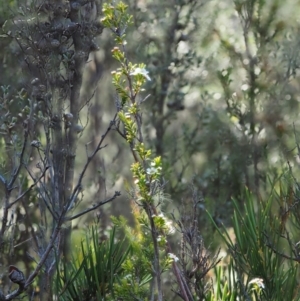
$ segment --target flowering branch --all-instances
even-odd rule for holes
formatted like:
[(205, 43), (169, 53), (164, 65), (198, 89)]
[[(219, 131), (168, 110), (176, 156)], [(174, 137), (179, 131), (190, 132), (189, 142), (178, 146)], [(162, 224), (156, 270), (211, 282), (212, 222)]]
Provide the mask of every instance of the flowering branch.
[[(142, 86), (151, 79), (144, 64), (134, 64), (128, 60), (125, 47), (126, 43), (126, 37), (125, 33), (126, 29), (131, 23), (132, 17), (128, 15), (126, 11), (127, 7), (122, 1), (114, 6), (110, 4), (104, 4), (103, 8), (104, 18), (101, 20), (103, 25), (108, 28), (113, 32), (117, 46), (112, 49), (112, 56), (120, 63), (120, 68), (112, 72), (112, 81), (119, 96), (118, 113), (119, 123), (123, 125), (123, 132), (117, 126), (117, 130), (128, 143), (132, 152), (134, 160), (131, 169), (136, 187), (135, 200), (144, 210), (148, 218), (147, 225), (151, 231), (151, 238), (154, 250), (152, 271), (153, 277), (156, 281), (156, 285), (157, 301), (163, 301), (162, 281), (161, 276), (164, 267), (173, 265), (175, 276), (179, 278), (178, 281), (181, 285), (181, 290), (184, 300), (190, 300), (191, 293), (186, 292), (187, 286), (184, 279), (180, 276), (179, 270), (176, 264), (177, 257), (171, 253), (171, 249), (167, 240), (167, 235), (170, 234), (170, 225), (167, 219), (163, 215), (158, 213), (158, 205), (155, 204), (155, 197), (161, 188), (161, 186), (159, 182), (162, 174), (162, 166), (161, 157), (152, 158), (150, 149), (147, 149), (143, 141), (142, 128), (142, 119), (140, 111), (140, 104), (143, 102), (137, 100), (143, 90)], [(155, 293), (152, 293), (152, 300)], [(165, 255), (163, 257), (161, 249)]]

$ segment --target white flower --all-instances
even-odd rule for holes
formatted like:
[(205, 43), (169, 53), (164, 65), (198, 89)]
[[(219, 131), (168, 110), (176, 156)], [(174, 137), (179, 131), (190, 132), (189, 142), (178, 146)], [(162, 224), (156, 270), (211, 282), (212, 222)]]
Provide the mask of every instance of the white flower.
[(166, 232), (167, 236), (168, 235), (174, 234), (176, 229), (175, 228), (173, 225), (172, 221), (170, 220), (166, 217), (165, 217), (163, 213), (158, 214), (160, 215), (152, 215), (153, 218), (158, 218), (163, 220), (164, 222), (164, 227), (163, 227)]
[(39, 148), (41, 146), (41, 142), (37, 140), (34, 140), (31, 142), (31, 146), (34, 147)]
[(172, 253), (168, 253), (168, 257), (172, 260), (176, 262), (180, 259), (176, 256), (176, 255)]
[(167, 232), (168, 230), (168, 235), (174, 234), (175, 232), (175, 228), (172, 223), (172, 221), (168, 220), (166, 222)]
[(254, 284), (252, 285), (257, 285), (259, 289), (265, 289), (265, 287), (264, 280), (261, 278), (256, 278), (252, 279), (249, 283), (249, 285)]
[(249, 85), (247, 84), (243, 84), (241, 87), (242, 92), (243, 91), (247, 91), (249, 87)]
[(132, 75), (136, 75), (140, 74), (144, 76), (147, 80), (151, 81), (151, 79), (148, 74), (150, 73), (144, 68), (138, 68), (140, 67), (136, 68), (135, 69), (134, 71), (129, 74)]
[(146, 169), (146, 173), (149, 175), (153, 175), (153, 174), (157, 173), (157, 169), (155, 167), (151, 167)]

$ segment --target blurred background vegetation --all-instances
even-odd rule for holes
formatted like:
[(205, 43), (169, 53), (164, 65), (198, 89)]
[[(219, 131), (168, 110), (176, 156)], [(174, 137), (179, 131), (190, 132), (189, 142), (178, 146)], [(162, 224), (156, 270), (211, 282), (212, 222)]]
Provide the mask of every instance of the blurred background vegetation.
[[(145, 87), (143, 109), (143, 129), (147, 146), (151, 148), (154, 155), (162, 156), (164, 174), (163, 178), (165, 195), (162, 206), (166, 214), (176, 212), (191, 203), (193, 192), (198, 191), (198, 227), (206, 245), (216, 251), (222, 239), (212, 235), (217, 233), (212, 221), (218, 226), (223, 224), (229, 232), (233, 225), (232, 219), (234, 208), (244, 209), (245, 200), (244, 187), (250, 190), (258, 204), (268, 198), (273, 190), (279, 191), (279, 196), (272, 206), (271, 212), (279, 222), (283, 220), (281, 210), (288, 212), (291, 205), (296, 203), (296, 196), (299, 159), (298, 142), (299, 138), (300, 68), (299, 48), (300, 44), (299, 0), (172, 0), (127, 0), (129, 11), (133, 16), (134, 25), (127, 29), (127, 53), (131, 61), (145, 63), (151, 79)], [(122, 190), (122, 198), (101, 209), (91, 216), (85, 216), (74, 223), (74, 245), (80, 241), (83, 228), (98, 216), (103, 237), (111, 225), (110, 216), (122, 215), (128, 218), (129, 224), (134, 225), (132, 214), (132, 201), (127, 193), (133, 185), (129, 167), (131, 160), (129, 148), (114, 132), (107, 139), (108, 149), (97, 157), (85, 177), (84, 200), (92, 204), (95, 199), (105, 198), (110, 191)], [(92, 53), (87, 63), (81, 92), (88, 105), (81, 113), (81, 122), (86, 127), (78, 148), (77, 167), (81, 167), (85, 159), (86, 143), (93, 149), (97, 140), (103, 133), (115, 112), (116, 94), (111, 82), (111, 71), (117, 67), (111, 56), (113, 42), (110, 31), (104, 31), (97, 42), (100, 49)], [(0, 84), (4, 96), (7, 86), (14, 93), (23, 89), (22, 95), (26, 92), (32, 77), (26, 69), (23, 54), (14, 42), (3, 36), (0, 40)], [(20, 12), (20, 7), (35, 5), (35, 1), (6, 1), (0, 0), (0, 25)], [(8, 145), (4, 137), (0, 142), (1, 153), (1, 171), (7, 168)], [(17, 241), (22, 242), (28, 230), (20, 207), (16, 213), (24, 227), (18, 227), (20, 232)], [(24, 258), (31, 246), (24, 244), (17, 260), (27, 262)], [(299, 225), (296, 217), (293, 230), (297, 232)], [(291, 190), (295, 195), (292, 201), (287, 198)], [(206, 210), (211, 214), (211, 220), (207, 217)], [(32, 207), (32, 214), (38, 220)], [(20, 109), (12, 107), (12, 112)]]

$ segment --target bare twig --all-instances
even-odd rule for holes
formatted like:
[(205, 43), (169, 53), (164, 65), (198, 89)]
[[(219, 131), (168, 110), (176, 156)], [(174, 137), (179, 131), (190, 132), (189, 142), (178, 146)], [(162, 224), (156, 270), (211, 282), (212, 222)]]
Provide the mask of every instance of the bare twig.
[(70, 221), (88, 213), (98, 208), (103, 205), (112, 201), (117, 198), (117, 197), (121, 195), (121, 193), (117, 191), (116, 191), (114, 195), (110, 198), (104, 201), (98, 203), (94, 205), (93, 206), (93, 207), (87, 209), (81, 212), (70, 217), (67, 217), (63, 219), (66, 221)]
[(105, 139), (108, 134), (112, 129), (114, 125), (117, 118), (117, 114), (116, 113), (113, 119), (110, 123), (104, 134), (102, 135), (96, 148), (91, 155), (89, 155), (80, 175), (76, 185), (74, 188), (69, 200), (68, 201), (67, 206), (69, 207), (78, 193), (81, 189), (82, 183), (83, 178), (88, 167), (91, 162), (99, 150), (107, 146), (102, 146), (103, 143)]
[[(287, 255), (284, 253), (277, 250), (272, 244), (269, 239), (268, 235), (265, 232), (264, 235), (265, 236), (267, 241), (266, 242), (266, 246), (270, 248), (274, 253), (286, 259), (298, 262), (300, 262), (300, 253), (298, 257), (297, 255), (297, 253), (295, 257), (288, 255)], [(293, 249), (293, 251), (295, 255), (295, 251)]]
[(13, 201), (7, 205), (7, 209), (11, 208), (14, 205), (28, 193), (30, 192), (32, 188), (36, 186), (45, 175), (46, 171), (48, 170), (49, 166), (47, 166), (44, 170), (40, 176), (37, 180), (34, 180), (34, 183), (25, 191)]
[(23, 159), (24, 157), (27, 144), (28, 136), (28, 131), (26, 128), (24, 131), (24, 139), (20, 156), (19, 161), (19, 163), (17, 167), (15, 167), (11, 178), (9, 182), (9, 184), (8, 182), (6, 188), (8, 191), (12, 190), (12, 188), (16, 179), (18, 176), (23, 165)]

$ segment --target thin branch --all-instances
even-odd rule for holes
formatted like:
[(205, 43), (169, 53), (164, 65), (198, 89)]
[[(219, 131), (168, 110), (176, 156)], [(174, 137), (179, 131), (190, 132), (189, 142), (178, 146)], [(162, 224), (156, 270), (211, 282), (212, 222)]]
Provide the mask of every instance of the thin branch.
[[(173, 262), (173, 270), (179, 285), (180, 289), (180, 297), (182, 294), (182, 298), (186, 301), (193, 300), (188, 298), (186, 290), (189, 288), (188, 287), (186, 283), (182, 276), (181, 277), (180, 271), (175, 262)], [(191, 295), (190, 291), (188, 290), (189, 294), (190, 295)]]
[(117, 197), (121, 195), (121, 193), (117, 191), (116, 191), (114, 195), (110, 198), (106, 200), (94, 205), (94, 206), (83, 211), (70, 217), (67, 217), (63, 220), (66, 221), (70, 221), (79, 217), (98, 208), (103, 205), (112, 201), (117, 198)]
[(65, 212), (63, 212), (60, 217), (56, 227), (55, 228), (50, 241), (44, 253), (35, 269), (31, 274), (26, 281), (25, 286), (26, 289), (33, 281), (38, 274), (48, 257), (50, 252), (54, 246), (56, 240), (61, 228), (61, 226), (63, 222), (63, 217), (65, 214)]
[(63, 218), (65, 214), (64, 210), (60, 216), (56, 226), (52, 234), (51, 240), (50, 241), (43, 255), (40, 260), (35, 269), (30, 275), (27, 279), (24, 286), (19, 285), (19, 288), (11, 293), (7, 295), (6, 295), (4, 300), (12, 300), (18, 296), (26, 290), (32, 283), (39, 273), (48, 257), (50, 252), (54, 246), (56, 240), (61, 228), (61, 226), (63, 222)]
[(44, 191), (42, 191), (43, 190), (39, 188), (39, 193), (46, 206), (48, 210), (51, 214), (54, 219), (58, 219), (58, 214), (52, 210), (48, 202), (45, 197), (44, 198), (43, 192), (47, 195), (48, 198), (51, 202), (51, 199), (48, 194), (47, 190), (44, 186), (44, 184), (40, 181), (43, 177), (46, 171), (47, 170), (48, 170), (50, 166), (47, 167), (46, 166), (41, 177), (36, 181), (31, 173), (27, 167), (25, 167), (27, 171), (31, 178), (35, 183), (36, 185), (39, 182)]
[(12, 187), (15, 181), (18, 176), (23, 164), (23, 160), (25, 153), (27, 143), (28, 135), (28, 131), (29, 130), (25, 129), (24, 134), (24, 140), (23, 142), (21, 154), (20, 153), (19, 165), (15, 168), (11, 178), (9, 182), (6, 187), (7, 190), (12, 190)]
[(12, 202), (7, 205), (7, 209), (9, 209), (21, 199), (34, 187), (35, 187), (44, 176), (49, 167), (48, 165), (44, 170), (41, 176), (36, 180), (34, 180), (34, 183), (24, 192), (19, 196)]
[(274, 253), (286, 259), (298, 262), (300, 262), (300, 257), (298, 256), (295, 257), (287, 255), (286, 254), (279, 251), (272, 245), (269, 239), (269, 238), (265, 232), (264, 235), (265, 236), (267, 240), (266, 242), (266, 246), (270, 248)]
[(68, 201), (68, 205), (70, 205), (71, 201), (73, 200), (75, 196), (81, 188), (81, 184), (86, 171), (89, 165), (99, 150), (107, 146), (102, 146), (102, 144), (104, 140), (114, 125), (118, 115), (116, 113), (113, 119), (110, 123), (104, 134), (102, 135), (100, 140), (96, 148), (90, 156), (88, 156), (87, 160), (84, 167), (83, 168), (82, 172), (81, 172), (77, 183)]
[(6, 180), (5, 179), (1, 174), (0, 176), (0, 180), (5, 186), (6, 184)]

